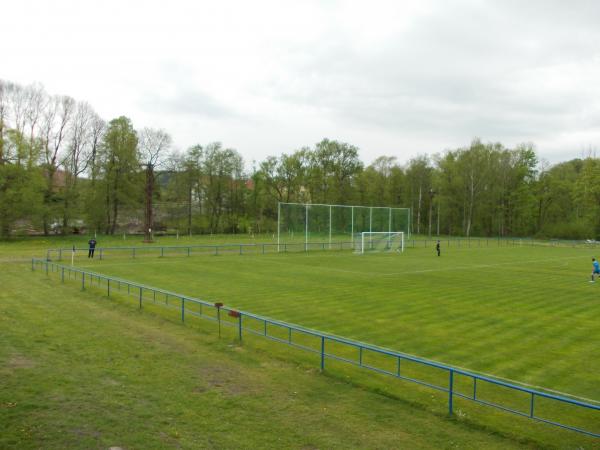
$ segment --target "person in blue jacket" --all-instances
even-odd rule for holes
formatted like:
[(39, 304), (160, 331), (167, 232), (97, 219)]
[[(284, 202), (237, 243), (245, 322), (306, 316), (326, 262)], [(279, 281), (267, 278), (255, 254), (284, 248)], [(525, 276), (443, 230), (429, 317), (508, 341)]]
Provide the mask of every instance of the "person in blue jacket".
[(591, 274), (591, 281), (589, 282), (595, 282), (595, 276), (600, 275), (600, 265), (596, 259), (594, 258), (592, 258), (593, 270)]

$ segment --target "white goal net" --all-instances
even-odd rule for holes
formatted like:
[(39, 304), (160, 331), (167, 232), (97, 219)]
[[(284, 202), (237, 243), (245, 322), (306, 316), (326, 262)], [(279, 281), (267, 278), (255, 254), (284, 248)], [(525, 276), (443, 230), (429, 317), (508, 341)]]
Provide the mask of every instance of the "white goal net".
[(360, 235), (360, 239), (356, 239), (356, 245), (355, 246), (356, 252), (363, 254), (369, 252), (389, 252), (391, 251), (404, 252), (404, 232), (362, 232)]

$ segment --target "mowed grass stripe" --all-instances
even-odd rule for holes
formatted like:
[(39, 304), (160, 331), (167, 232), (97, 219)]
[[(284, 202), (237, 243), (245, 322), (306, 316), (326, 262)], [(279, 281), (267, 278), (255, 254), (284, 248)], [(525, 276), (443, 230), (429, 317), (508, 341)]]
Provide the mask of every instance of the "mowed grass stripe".
[[(94, 261), (86, 267), (209, 300), (218, 301), (257, 313), (480, 371), (600, 400), (600, 389), (594, 379), (600, 368), (599, 331), (595, 324), (600, 311), (598, 286), (587, 283), (590, 264), (590, 251), (583, 249), (527, 247), (504, 247), (500, 248), (445, 249), (442, 258), (435, 257), (432, 249), (410, 249), (404, 254), (354, 255), (349, 252), (236, 256)], [(581, 360), (591, 361), (582, 367)]]

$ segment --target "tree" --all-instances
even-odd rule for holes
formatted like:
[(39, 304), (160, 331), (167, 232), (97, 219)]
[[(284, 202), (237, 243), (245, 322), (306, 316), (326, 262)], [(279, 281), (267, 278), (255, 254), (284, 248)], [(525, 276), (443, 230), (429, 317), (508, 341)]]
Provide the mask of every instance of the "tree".
[(163, 130), (148, 128), (144, 128), (139, 134), (139, 146), (140, 158), (143, 166), (145, 166), (146, 179), (145, 190), (145, 222), (144, 226), (145, 238), (145, 242), (152, 242), (152, 237), (151, 229), (153, 228), (153, 202), (155, 179), (155, 169), (164, 163), (167, 152), (171, 145), (172, 141), (170, 135)]
[(9, 99), (9, 84), (4, 81), (0, 79), (0, 165), (6, 164), (5, 145), (5, 137), (6, 131), (8, 127), (8, 111), (10, 106)]
[(10, 236), (14, 225), (19, 220), (27, 220), (38, 216), (42, 201), (44, 186), (43, 176), (40, 169), (36, 167), (32, 168), (19, 163), (17, 159), (10, 156), (14, 152), (27, 153), (27, 141), (16, 130), (11, 129), (6, 133), (5, 142), (6, 158), (0, 166), (0, 238), (6, 238)]
[[(424, 199), (427, 200), (427, 194), (431, 188), (432, 169), (428, 156), (423, 155), (410, 160), (406, 173), (406, 177), (409, 188), (409, 202), (413, 215), (413, 231), (416, 226), (416, 233), (420, 235), (422, 220), (422, 212), (424, 205)], [(416, 209), (416, 218), (415, 216)]]
[(44, 112), (42, 133), (43, 164), (47, 182), (44, 197), (43, 228), (45, 236), (49, 233), (50, 220), (59, 217), (56, 207), (60, 199), (57, 194), (61, 190), (61, 186), (55, 183), (55, 177), (61, 157), (60, 153), (65, 142), (69, 126), (75, 107), (75, 102), (72, 98), (65, 96), (58, 96), (50, 99), (48, 106)]
[(94, 150), (93, 129), (93, 122), (97, 116), (91, 107), (87, 102), (78, 102), (75, 107), (75, 111), (70, 125), (67, 148), (62, 160), (62, 166), (64, 170), (63, 219), (63, 233), (67, 230), (72, 213), (73, 208), (77, 206), (80, 195), (78, 184), (79, 177), (86, 172), (91, 161)]
[(227, 210), (230, 215), (234, 214), (237, 210), (238, 205), (236, 196), (237, 184), (240, 180), (243, 165), (243, 161), (238, 152), (232, 149), (223, 149), (220, 142), (208, 144), (204, 150), (204, 158), (202, 166), (202, 170), (204, 179), (204, 190), (209, 218), (209, 229), (212, 234), (220, 230), (223, 213)]
[(126, 117), (122, 116), (109, 122), (99, 151), (101, 183), (96, 193), (96, 201), (89, 207), (96, 208), (104, 213), (104, 229), (107, 234), (114, 234), (116, 229), (121, 206), (138, 201), (138, 179), (137, 175), (139, 164), (137, 148), (138, 144), (138, 138), (130, 120)]
[(580, 175), (575, 183), (574, 190), (574, 198), (578, 205), (581, 212), (580, 217), (589, 224), (589, 232), (588, 237), (600, 238), (600, 159), (589, 157), (584, 160)]
[(314, 151), (306, 153), (307, 159), (307, 182), (310, 194), (310, 198), (313, 203), (328, 203), (335, 202), (339, 204), (346, 204), (352, 196), (352, 190), (354, 178), (364, 168), (358, 157), (358, 148), (349, 144), (327, 139), (324, 139), (315, 145)]

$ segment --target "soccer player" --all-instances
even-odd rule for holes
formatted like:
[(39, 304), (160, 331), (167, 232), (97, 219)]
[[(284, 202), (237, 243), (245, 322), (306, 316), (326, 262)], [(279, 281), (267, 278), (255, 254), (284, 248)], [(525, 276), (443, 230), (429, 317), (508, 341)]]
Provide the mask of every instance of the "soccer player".
[(93, 258), (94, 256), (95, 247), (97, 242), (96, 241), (94, 238), (91, 238), (88, 243), (89, 247), (88, 256), (88, 258)]
[(441, 253), (440, 246), (440, 242), (438, 239), (436, 246), (437, 256), (439, 257)]
[(596, 259), (594, 258), (592, 258), (593, 270), (591, 274), (591, 281), (589, 282), (595, 282), (595, 277), (596, 275), (600, 275), (600, 265)]

